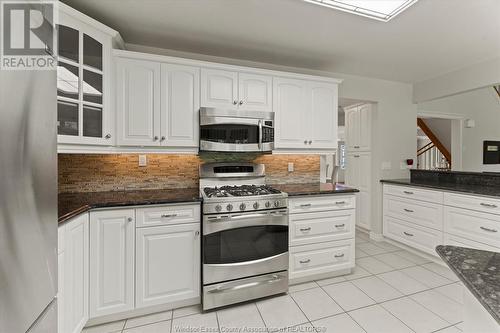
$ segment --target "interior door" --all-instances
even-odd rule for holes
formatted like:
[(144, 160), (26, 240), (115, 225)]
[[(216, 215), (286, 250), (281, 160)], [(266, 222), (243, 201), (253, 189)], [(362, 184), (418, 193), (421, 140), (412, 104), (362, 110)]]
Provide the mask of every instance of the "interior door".
[(91, 318), (134, 309), (134, 262), (135, 222), (134, 209), (122, 209), (120, 210), (98, 211), (90, 213), (90, 314)]
[(245, 73), (239, 73), (239, 110), (268, 111), (272, 111), (272, 77), (268, 76)]
[(161, 64), (161, 136), (160, 140), (162, 145), (173, 147), (198, 147), (199, 118), (198, 111), (200, 107), (200, 69), (196, 67), (168, 64)]
[(311, 106), (310, 107), (310, 113), (307, 117), (309, 121), (309, 140), (311, 141), (310, 148), (327, 149), (337, 150), (337, 137), (338, 107), (337, 86), (330, 84), (312, 82), (309, 93)]
[(178, 225), (138, 228), (136, 238), (136, 307), (138, 308), (168, 303), (200, 296), (200, 223)]
[(208, 107), (230, 109), (237, 109), (239, 101), (238, 98), (238, 76), (237, 72), (212, 69), (201, 69), (201, 107)]
[(306, 81), (281, 78), (275, 78), (273, 81), (273, 109), (275, 113), (276, 132), (275, 139), (275, 148), (307, 148), (308, 137), (309, 131), (307, 127), (308, 122), (307, 118), (308, 116), (306, 98)]
[(160, 146), (160, 101), (161, 68), (160, 63), (133, 59), (117, 58), (117, 127), (118, 134), (117, 141), (118, 145), (131, 146)]

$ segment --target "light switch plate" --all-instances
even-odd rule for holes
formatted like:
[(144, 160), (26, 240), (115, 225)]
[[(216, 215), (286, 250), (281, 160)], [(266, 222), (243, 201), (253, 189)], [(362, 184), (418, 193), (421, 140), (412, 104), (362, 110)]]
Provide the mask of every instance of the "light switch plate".
[(140, 167), (144, 167), (147, 166), (147, 156), (145, 155), (139, 155), (139, 165)]
[(293, 172), (294, 170), (294, 163), (288, 163), (288, 172)]

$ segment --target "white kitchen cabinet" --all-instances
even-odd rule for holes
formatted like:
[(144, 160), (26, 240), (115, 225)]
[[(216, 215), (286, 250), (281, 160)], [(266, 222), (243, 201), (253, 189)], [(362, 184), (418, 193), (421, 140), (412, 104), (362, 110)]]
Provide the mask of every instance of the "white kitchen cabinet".
[(272, 77), (258, 74), (242, 72), (229, 71), (217, 69), (203, 69), (201, 71), (201, 106), (206, 107), (221, 108), (225, 109), (257, 111), (272, 111)]
[(198, 147), (199, 117), (198, 112), (200, 105), (200, 70), (196, 67), (162, 63), (161, 68), (161, 134), (160, 141), (163, 146), (178, 147)]
[(195, 223), (142, 228), (137, 228), (136, 241), (136, 308), (140, 308), (163, 304), (200, 297), (200, 223)]
[(64, 239), (59, 243), (58, 266), (58, 331), (61, 333), (80, 333), (89, 318), (89, 282), (88, 278), (89, 274), (89, 235), (88, 214), (84, 214), (71, 220), (60, 226), (58, 235)]
[(114, 135), (115, 131), (114, 120), (114, 102), (111, 55), (112, 48), (122, 48), (122, 42), (119, 33), (62, 3), (58, 5), (59, 11), (58, 29), (57, 110), (58, 144), (98, 145), (115, 145)]
[(338, 93), (337, 85), (319, 82), (282, 78), (274, 78), (273, 83), (273, 109), (275, 113), (276, 125), (275, 148), (280, 149), (323, 150), (337, 150)]
[(127, 146), (160, 146), (160, 116), (161, 112), (160, 105), (161, 64), (155, 62), (125, 58), (116, 58), (117, 72), (117, 127), (118, 133), (117, 144)]
[(346, 134), (346, 143), (348, 152), (363, 151), (371, 151), (371, 144), (372, 112), (373, 112), (371, 104), (363, 104), (356, 106), (345, 108)]
[(358, 153), (351, 153), (347, 154), (346, 162), (346, 185), (357, 189), (360, 191), (357, 195), (358, 201), (358, 215), (356, 224), (365, 229), (370, 230), (371, 221), (369, 220), (372, 218), (371, 213), (371, 152), (360, 152)]
[(135, 209), (119, 209), (115, 210), (94, 211), (90, 213), (90, 317), (92, 318), (116, 313), (134, 309), (134, 292), (135, 220)]

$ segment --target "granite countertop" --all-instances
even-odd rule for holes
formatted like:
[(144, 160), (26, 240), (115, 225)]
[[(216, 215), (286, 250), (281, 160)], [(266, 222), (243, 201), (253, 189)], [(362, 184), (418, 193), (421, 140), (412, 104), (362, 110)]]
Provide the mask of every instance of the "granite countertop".
[(500, 253), (453, 246), (445, 246), (441, 245), (436, 247), (436, 251), (446, 263), (460, 279), (471, 292), (493, 317), (500, 325)]
[(159, 204), (190, 202), (197, 202), (201, 201), (198, 188), (177, 188), (176, 189), (121, 191), (98, 192), (78, 193), (60, 193), (58, 196), (58, 220), (60, 224), (75, 216), (94, 208), (115, 207), (136, 205)]
[(500, 187), (496, 186), (490, 186), (467, 184), (443, 183), (427, 182), (413, 182), (409, 179), (388, 179), (386, 180), (381, 180), (381, 182), (391, 184), (420, 187), (434, 189), (465, 193), (482, 195), (491, 196), (496, 196), (500, 197)]
[(289, 197), (295, 196), (314, 195), (324, 195), (333, 194), (352, 193), (359, 192), (359, 190), (345, 186), (341, 184), (321, 183), (307, 183), (305, 184), (270, 184), (272, 187), (287, 193)]

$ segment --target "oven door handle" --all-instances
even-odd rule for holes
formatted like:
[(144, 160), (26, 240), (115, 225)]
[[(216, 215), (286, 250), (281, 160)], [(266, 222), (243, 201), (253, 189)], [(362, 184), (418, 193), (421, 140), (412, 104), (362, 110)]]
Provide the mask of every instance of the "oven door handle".
[(263, 131), (263, 127), (262, 120), (259, 119), (258, 124), (259, 137), (258, 140), (259, 140), (258, 145), (258, 149), (261, 150), (262, 150)]
[(257, 286), (266, 284), (266, 285), (275, 283), (280, 281), (284, 279), (283, 278), (277, 274), (273, 274), (271, 279), (267, 279), (262, 281), (248, 282), (250, 283), (241, 284), (230, 287), (225, 288), (221, 287), (208, 291), (208, 293), (221, 293), (240, 290), (243, 289), (257, 287)]

